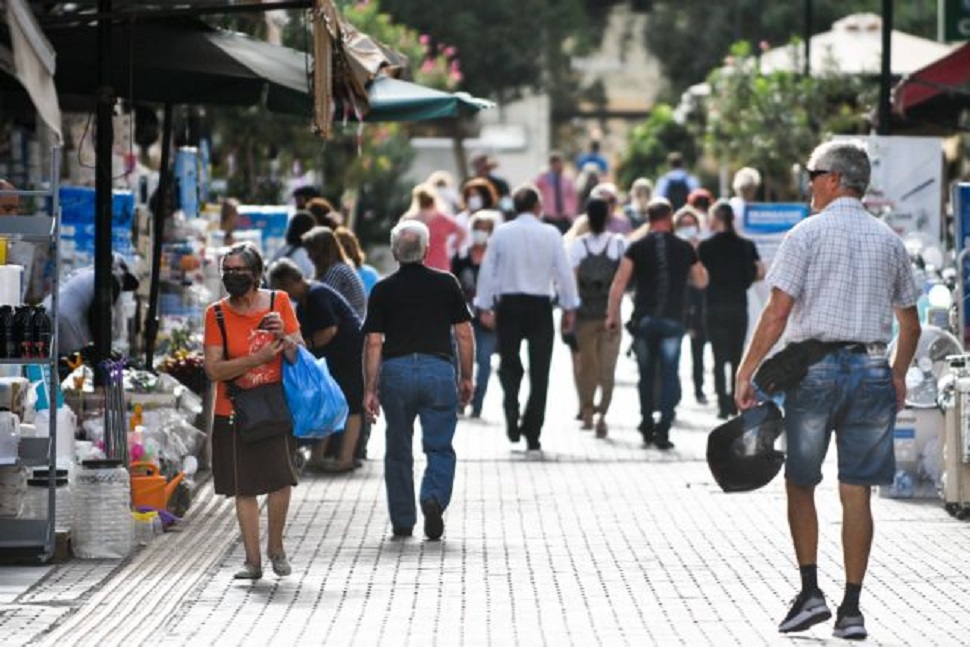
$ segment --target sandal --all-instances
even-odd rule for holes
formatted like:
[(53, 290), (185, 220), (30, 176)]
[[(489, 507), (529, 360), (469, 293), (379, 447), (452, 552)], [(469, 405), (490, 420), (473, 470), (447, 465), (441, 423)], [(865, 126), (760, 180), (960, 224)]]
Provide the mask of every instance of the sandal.
[(355, 461), (352, 460), (348, 463), (342, 463), (334, 461), (325, 463), (320, 466), (320, 470), (325, 473), (338, 474), (348, 473), (353, 471), (357, 468)]
[(271, 555), (269, 557), (271, 563), (273, 572), (280, 577), (291, 575), (292, 569), (284, 552), (282, 552), (275, 556)]
[(234, 574), (234, 579), (241, 580), (259, 580), (262, 576), (262, 570), (260, 566), (256, 566), (248, 563), (245, 563), (241, 569)]

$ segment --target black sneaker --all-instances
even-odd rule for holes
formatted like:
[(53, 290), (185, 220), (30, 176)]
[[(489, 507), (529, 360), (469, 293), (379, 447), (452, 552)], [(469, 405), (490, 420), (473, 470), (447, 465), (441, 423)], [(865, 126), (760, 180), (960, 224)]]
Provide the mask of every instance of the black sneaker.
[(652, 423), (641, 422), (638, 428), (643, 440), (644, 445), (648, 446), (654, 441), (655, 433)]
[(833, 635), (835, 637), (850, 640), (864, 640), (867, 636), (867, 631), (864, 624), (864, 617), (858, 609), (846, 612), (840, 607), (837, 612), (837, 618), (834, 626)]
[(786, 633), (803, 631), (819, 623), (830, 619), (832, 614), (826, 604), (824, 596), (820, 590), (806, 592), (802, 590), (794, 600), (791, 609), (779, 626), (779, 632)]
[(667, 451), (671, 449), (675, 446), (666, 436), (658, 436), (653, 440), (654, 444), (658, 449), (663, 451)]
[(413, 532), (411, 527), (393, 527), (393, 536), (403, 538), (407, 537), (411, 537)]
[(442, 516), (443, 513), (440, 505), (436, 499), (432, 498), (421, 503), (421, 507), (424, 517), (424, 531), (426, 536), (429, 540), (436, 541), (442, 537), (444, 529), (444, 524)]

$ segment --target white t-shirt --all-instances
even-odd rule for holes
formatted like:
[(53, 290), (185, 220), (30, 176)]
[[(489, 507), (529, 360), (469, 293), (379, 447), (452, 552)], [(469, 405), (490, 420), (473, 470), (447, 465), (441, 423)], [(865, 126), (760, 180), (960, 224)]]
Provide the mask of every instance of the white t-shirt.
[(626, 240), (621, 236), (607, 231), (598, 235), (590, 233), (577, 238), (572, 242), (567, 250), (571, 265), (575, 270), (587, 255), (587, 247), (590, 254), (600, 254), (608, 247), (607, 256), (612, 260), (620, 261), (626, 249)]

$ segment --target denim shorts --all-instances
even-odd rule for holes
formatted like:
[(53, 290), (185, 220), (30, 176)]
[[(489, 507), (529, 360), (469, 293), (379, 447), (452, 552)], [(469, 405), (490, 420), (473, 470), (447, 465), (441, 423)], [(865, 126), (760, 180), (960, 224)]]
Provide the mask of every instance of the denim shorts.
[(831, 433), (835, 432), (838, 457), (838, 478), (841, 483), (869, 486), (892, 483), (895, 467), (893, 442), (896, 410), (896, 399), (891, 370), (886, 359), (843, 349), (831, 353), (809, 368), (807, 375), (800, 384), (786, 392), (784, 404), (788, 454), (785, 479), (797, 485), (812, 486), (822, 482), (821, 467), (826, 454)]

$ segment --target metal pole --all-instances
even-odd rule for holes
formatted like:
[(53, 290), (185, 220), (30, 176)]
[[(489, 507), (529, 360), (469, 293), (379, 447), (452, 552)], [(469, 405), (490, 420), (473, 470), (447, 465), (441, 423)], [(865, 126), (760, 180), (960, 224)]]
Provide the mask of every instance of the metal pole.
[(170, 165), (173, 118), (173, 105), (167, 102), (164, 107), (161, 162), (159, 181), (155, 203), (155, 211), (152, 215), (152, 252), (148, 310), (145, 329), (146, 369), (152, 371), (155, 346), (159, 327), (158, 314), (158, 297), (160, 285), (160, 269), (165, 220), (170, 207), (168, 199), (172, 182), (172, 172)]
[(879, 103), (878, 108), (878, 123), (877, 134), (882, 135), (891, 135), (891, 36), (893, 28), (893, 0), (882, 0), (882, 46)]
[[(98, 21), (97, 33), (98, 87), (96, 98), (96, 159), (95, 194), (95, 318), (93, 333), (95, 346), (95, 367), (110, 355), (112, 333), (111, 318), (112, 300), (112, 232), (111, 228), (112, 212), (112, 172), (114, 91), (111, 81), (111, 21), (106, 17)], [(98, 0), (99, 14), (106, 16), (111, 13), (112, 0)]]
[(813, 0), (805, 0), (804, 11), (803, 37), (804, 43), (804, 65), (803, 72), (805, 77), (811, 76), (811, 40), (813, 32)]

